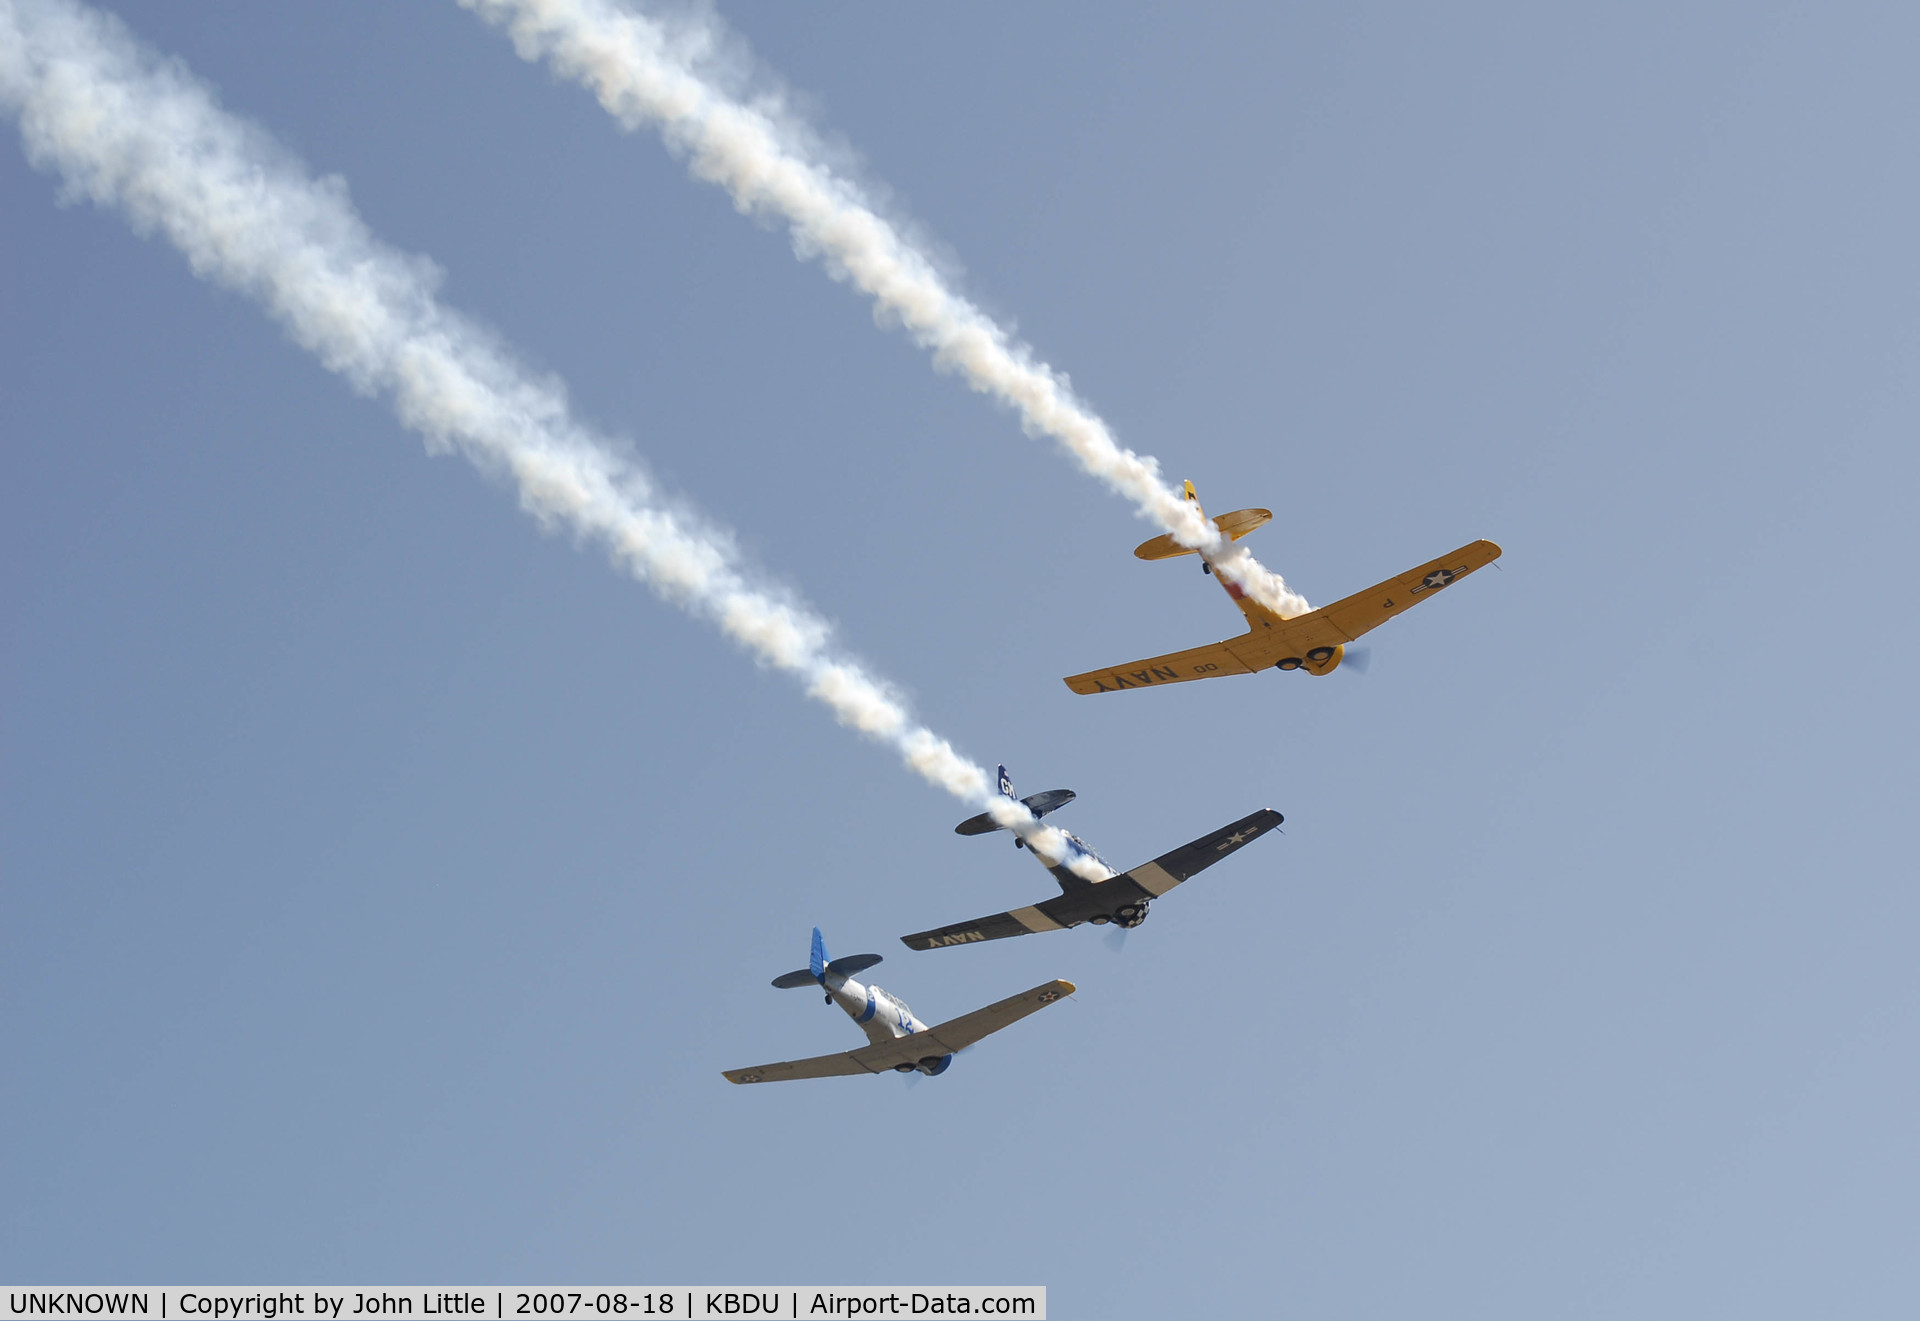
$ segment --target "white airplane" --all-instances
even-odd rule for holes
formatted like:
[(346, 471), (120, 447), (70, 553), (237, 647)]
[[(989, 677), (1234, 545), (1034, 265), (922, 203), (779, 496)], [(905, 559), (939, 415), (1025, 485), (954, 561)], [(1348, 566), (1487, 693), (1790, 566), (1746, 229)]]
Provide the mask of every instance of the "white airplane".
[(809, 967), (773, 979), (774, 988), (791, 989), (814, 985), (824, 988), (827, 1004), (837, 1004), (863, 1029), (872, 1044), (854, 1051), (725, 1071), (722, 1076), (737, 1084), (893, 1071), (934, 1076), (946, 1071), (954, 1055), (994, 1032), (1075, 992), (1073, 983), (1058, 979), (931, 1028), (917, 1018), (905, 1003), (879, 987), (858, 982), (851, 976), (883, 961), (879, 954), (852, 955), (829, 961), (821, 933), (816, 926), (812, 934)]

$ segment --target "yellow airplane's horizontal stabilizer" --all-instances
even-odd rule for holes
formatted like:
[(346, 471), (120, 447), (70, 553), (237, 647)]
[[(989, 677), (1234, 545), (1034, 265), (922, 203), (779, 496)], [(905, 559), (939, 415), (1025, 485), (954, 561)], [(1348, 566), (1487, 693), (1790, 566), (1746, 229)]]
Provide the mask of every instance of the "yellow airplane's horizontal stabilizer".
[[(1217, 528), (1233, 542), (1271, 521), (1273, 516), (1270, 510), (1249, 507), (1218, 516), (1212, 520)], [(1169, 533), (1144, 542), (1134, 550), (1135, 556), (1144, 560), (1158, 560), (1177, 557), (1195, 553), (1191, 548), (1181, 545)]]

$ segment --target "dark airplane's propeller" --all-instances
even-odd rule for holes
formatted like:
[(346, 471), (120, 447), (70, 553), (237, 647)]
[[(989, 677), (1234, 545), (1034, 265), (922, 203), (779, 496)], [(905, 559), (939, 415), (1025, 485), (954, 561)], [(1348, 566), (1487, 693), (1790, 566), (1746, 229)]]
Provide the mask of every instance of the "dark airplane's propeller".
[(1109, 950), (1116, 954), (1124, 953), (1131, 928), (1124, 927), (1117, 924), (1112, 924), (1102, 941)]

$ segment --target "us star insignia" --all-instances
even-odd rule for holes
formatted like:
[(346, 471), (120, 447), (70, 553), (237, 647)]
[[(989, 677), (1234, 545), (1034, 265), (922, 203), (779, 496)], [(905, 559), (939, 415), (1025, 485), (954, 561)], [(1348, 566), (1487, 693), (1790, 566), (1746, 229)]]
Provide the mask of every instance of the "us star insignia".
[(1459, 570), (1441, 568), (1432, 571), (1425, 575), (1417, 586), (1411, 589), (1414, 594), (1443, 588), (1459, 577)]

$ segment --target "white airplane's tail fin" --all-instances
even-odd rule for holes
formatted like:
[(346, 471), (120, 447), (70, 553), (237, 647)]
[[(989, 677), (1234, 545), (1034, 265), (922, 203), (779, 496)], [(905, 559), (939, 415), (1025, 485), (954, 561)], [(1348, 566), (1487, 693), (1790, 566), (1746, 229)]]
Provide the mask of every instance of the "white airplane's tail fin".
[(809, 966), (774, 978), (771, 985), (779, 989), (795, 989), (811, 985), (826, 986), (829, 975), (847, 977), (871, 967), (884, 960), (878, 954), (860, 954), (830, 960), (819, 928), (815, 927), (812, 933)]

